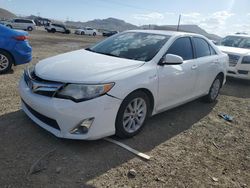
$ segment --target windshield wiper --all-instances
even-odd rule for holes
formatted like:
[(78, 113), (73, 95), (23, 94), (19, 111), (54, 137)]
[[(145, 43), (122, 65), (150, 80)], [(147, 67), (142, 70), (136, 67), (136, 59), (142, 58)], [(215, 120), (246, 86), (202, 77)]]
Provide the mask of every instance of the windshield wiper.
[(96, 52), (90, 48), (86, 48), (85, 50), (93, 52)]
[(100, 52), (95, 52), (97, 53), (110, 56), (114, 57), (118, 57), (120, 56), (116, 55), (110, 53)]
[(100, 52), (93, 50), (90, 48), (86, 48), (85, 50), (92, 52), (101, 54), (110, 56), (114, 57), (118, 57), (120, 56), (116, 55), (110, 53)]

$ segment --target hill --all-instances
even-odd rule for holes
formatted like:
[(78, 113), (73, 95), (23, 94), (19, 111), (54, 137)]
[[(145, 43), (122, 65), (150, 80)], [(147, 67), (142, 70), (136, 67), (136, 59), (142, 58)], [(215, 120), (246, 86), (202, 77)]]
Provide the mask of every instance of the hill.
[(14, 18), (16, 17), (16, 15), (12, 13), (11, 12), (4, 9), (0, 8), (0, 20), (2, 20)]
[[(216, 41), (221, 39), (221, 37), (217, 35), (213, 34), (211, 34), (207, 32), (203, 29), (201, 28), (197, 25), (180, 25), (179, 30), (179, 31), (195, 33), (203, 35), (212, 40), (214, 40)], [(141, 28), (146, 29), (151, 28), (149, 29), (166, 30), (176, 31), (177, 29), (177, 25), (165, 25), (161, 26), (155, 25), (143, 25), (145, 26), (141, 26)]]
[(125, 30), (138, 29), (138, 27), (132, 24), (125, 22), (125, 21), (114, 18), (109, 18), (105, 19), (97, 19), (85, 22), (77, 22), (67, 21), (65, 24), (68, 26), (76, 28), (87, 27), (91, 27), (99, 29), (110, 30), (124, 31)]
[[(108, 18), (106, 19), (97, 19), (85, 22), (79, 22), (67, 21), (65, 24), (70, 27), (75, 28), (88, 27), (92, 27), (97, 29), (106, 30), (114, 30), (121, 31), (135, 29), (148, 29), (167, 30), (176, 31), (178, 26), (174, 25), (164, 25), (160, 26), (156, 25), (146, 25), (139, 27), (137, 26), (115, 18)], [(196, 25), (180, 25), (179, 29), (180, 31), (189, 32), (200, 34), (205, 36), (212, 40), (216, 40), (214, 41), (220, 40), (221, 37), (218, 36), (207, 32), (203, 29)]]

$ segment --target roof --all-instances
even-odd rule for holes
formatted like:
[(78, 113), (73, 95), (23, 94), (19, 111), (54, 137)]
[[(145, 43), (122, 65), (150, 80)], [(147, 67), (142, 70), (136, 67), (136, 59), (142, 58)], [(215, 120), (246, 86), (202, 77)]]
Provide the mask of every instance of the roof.
[[(229, 36), (245, 37), (245, 38), (250, 38), (250, 35), (247, 34), (231, 34), (231, 35), (228, 35)], [(226, 37), (227, 37), (227, 36)]]
[(175, 31), (159, 30), (130, 30), (126, 32), (138, 32), (147, 33), (158, 34), (162, 35), (177, 36), (181, 35), (194, 36), (201, 36), (203, 35), (193, 33), (183, 32)]

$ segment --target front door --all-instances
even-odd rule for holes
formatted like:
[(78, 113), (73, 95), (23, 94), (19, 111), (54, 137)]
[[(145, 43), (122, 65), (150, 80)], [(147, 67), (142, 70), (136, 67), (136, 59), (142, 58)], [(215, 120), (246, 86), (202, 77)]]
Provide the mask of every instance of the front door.
[(172, 54), (181, 56), (184, 60), (183, 64), (177, 65), (172, 65), (158, 66), (158, 70), (159, 86), (158, 92), (157, 111), (165, 110), (178, 105), (194, 97), (196, 92), (194, 92), (197, 76), (197, 65), (195, 60), (194, 62), (194, 55), (190, 37), (182, 37), (175, 40), (168, 50), (166, 54)]

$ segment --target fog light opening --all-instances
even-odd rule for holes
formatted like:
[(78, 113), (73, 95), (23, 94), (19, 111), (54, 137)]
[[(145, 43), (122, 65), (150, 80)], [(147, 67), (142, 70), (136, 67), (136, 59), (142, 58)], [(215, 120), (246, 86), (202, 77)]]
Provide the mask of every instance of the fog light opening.
[(82, 121), (82, 122), (78, 124), (75, 128), (70, 131), (71, 134), (75, 134), (79, 135), (80, 134), (84, 134), (88, 133), (89, 130), (94, 120), (94, 118), (89, 118)]

